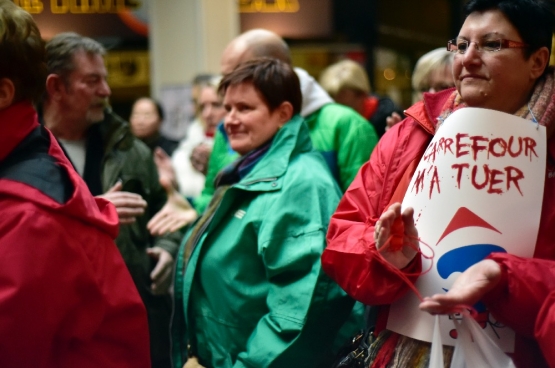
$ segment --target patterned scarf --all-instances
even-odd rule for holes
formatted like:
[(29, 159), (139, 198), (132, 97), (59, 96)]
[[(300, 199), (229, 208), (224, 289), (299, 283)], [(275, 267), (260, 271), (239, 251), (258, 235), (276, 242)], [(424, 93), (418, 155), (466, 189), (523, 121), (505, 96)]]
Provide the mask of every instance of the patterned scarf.
[(214, 181), (214, 182), (216, 188), (221, 185), (229, 185), (237, 183), (243, 178), (247, 176), (254, 167), (268, 151), (272, 145), (273, 139), (271, 139), (261, 146), (251, 151), (237, 160), (230, 164), (220, 171)]
[[(431, 344), (392, 332), (388, 330), (383, 330), (369, 348), (368, 368), (427, 368), (429, 363)], [(555, 71), (554, 67), (549, 67), (544, 76), (537, 81), (528, 103), (520, 108), (514, 115), (529, 120), (537, 122), (547, 128), (547, 138), (549, 139), (555, 129)], [(450, 114), (467, 106), (455, 90), (444, 105), (436, 126), (436, 131)], [(443, 346), (444, 363), (446, 368), (449, 368), (454, 348), (450, 346)]]

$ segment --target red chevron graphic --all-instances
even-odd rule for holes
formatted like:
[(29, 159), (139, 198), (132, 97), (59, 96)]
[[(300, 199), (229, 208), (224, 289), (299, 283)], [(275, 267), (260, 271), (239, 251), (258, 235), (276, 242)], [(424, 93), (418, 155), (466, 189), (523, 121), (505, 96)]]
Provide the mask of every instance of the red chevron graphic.
[(448, 225), (436, 244), (437, 245), (445, 237), (449, 234), (456, 230), (467, 227), (481, 227), (489, 229), (497, 232), (501, 234), (501, 232), (470, 210), (465, 207), (460, 207), (455, 214)]

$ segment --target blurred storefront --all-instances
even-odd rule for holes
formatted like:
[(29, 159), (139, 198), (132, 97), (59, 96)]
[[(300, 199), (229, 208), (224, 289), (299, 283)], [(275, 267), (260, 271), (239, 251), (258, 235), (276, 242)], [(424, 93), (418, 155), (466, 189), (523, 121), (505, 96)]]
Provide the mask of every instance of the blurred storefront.
[(144, 96), (150, 94), (150, 68), (148, 36), (148, 1), (128, 0), (14, 0), (12, 1), (31, 13), (38, 25), (44, 39), (48, 40), (58, 33), (72, 31), (95, 39), (102, 43), (109, 51), (104, 59), (108, 70), (108, 82), (113, 92), (111, 99), (113, 106), (125, 116), (128, 112), (130, 103), (140, 96)]
[(113, 90), (112, 102), (125, 114), (125, 108), (137, 97), (150, 94), (160, 98), (167, 90), (185, 86), (196, 74), (210, 72), (217, 73), (219, 68), (219, 56), (225, 44), (240, 32), (255, 28), (264, 28), (272, 30), (284, 37), (291, 47), (293, 62), (317, 78), (326, 66), (342, 58), (351, 58), (366, 66), (374, 92), (388, 95), (405, 108), (410, 104), (410, 79), (414, 63), (423, 53), (443, 45), (456, 34), (461, 23), (461, 0), (428, 0), (424, 2), (409, 0), (11, 0), (34, 15), (45, 40), (62, 31), (74, 31), (99, 40), (109, 49), (106, 61), (109, 72), (109, 83)]

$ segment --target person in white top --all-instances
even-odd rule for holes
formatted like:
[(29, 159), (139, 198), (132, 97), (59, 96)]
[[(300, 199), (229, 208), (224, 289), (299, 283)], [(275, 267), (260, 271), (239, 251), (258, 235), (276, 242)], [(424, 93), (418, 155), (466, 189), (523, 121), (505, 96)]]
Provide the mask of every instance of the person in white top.
[(199, 116), (189, 127), (186, 137), (180, 143), (178, 147), (174, 152), (171, 159), (180, 193), (187, 198), (193, 198), (199, 195), (204, 186), (207, 163), (212, 149), (214, 132), (220, 122), (226, 114), (221, 98), (217, 92), (218, 85), (221, 78), (216, 76), (208, 82), (200, 87), (199, 98), (198, 96)]

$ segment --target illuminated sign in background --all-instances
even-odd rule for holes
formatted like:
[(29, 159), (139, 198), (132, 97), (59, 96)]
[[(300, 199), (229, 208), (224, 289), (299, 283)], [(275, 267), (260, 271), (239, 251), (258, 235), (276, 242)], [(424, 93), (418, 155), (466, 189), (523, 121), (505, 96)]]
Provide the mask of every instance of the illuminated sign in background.
[(275, 32), (283, 37), (295, 39), (323, 38), (331, 36), (333, 32), (332, 3), (331, 0), (238, 0), (239, 6), (241, 30), (242, 32), (250, 29), (261, 28), (267, 29)]
[(11, 0), (16, 4), (32, 14), (44, 38), (48, 40), (58, 33), (72, 31), (94, 38), (105, 37), (130, 38), (143, 38), (147, 36), (146, 9), (149, 1), (129, 0)]
[[(70, 30), (93, 38), (106, 37), (131, 38), (148, 37), (148, 0), (11, 0), (17, 5), (23, 8), (33, 15), (45, 39), (51, 39), (55, 34)], [(265, 28), (273, 31), (284, 37), (300, 39), (319, 38), (331, 36), (333, 31), (332, 8), (332, 0), (235, 0), (238, 4), (240, 15), (241, 31), (257, 28)]]
[[(49, 40), (58, 33), (71, 31), (100, 40), (109, 47), (118, 45), (121, 40), (137, 39), (145, 41), (148, 36), (148, 9), (150, 0), (11, 0), (16, 4), (32, 14), (44, 39)], [(225, 1), (237, 1), (240, 14), (241, 31), (257, 28), (269, 29), (286, 38), (305, 39), (327, 37), (333, 33), (331, 0), (221, 0)], [(132, 87), (149, 85), (149, 71), (148, 50), (141, 51), (110, 51), (105, 58), (109, 74), (109, 82), (112, 87)]]

